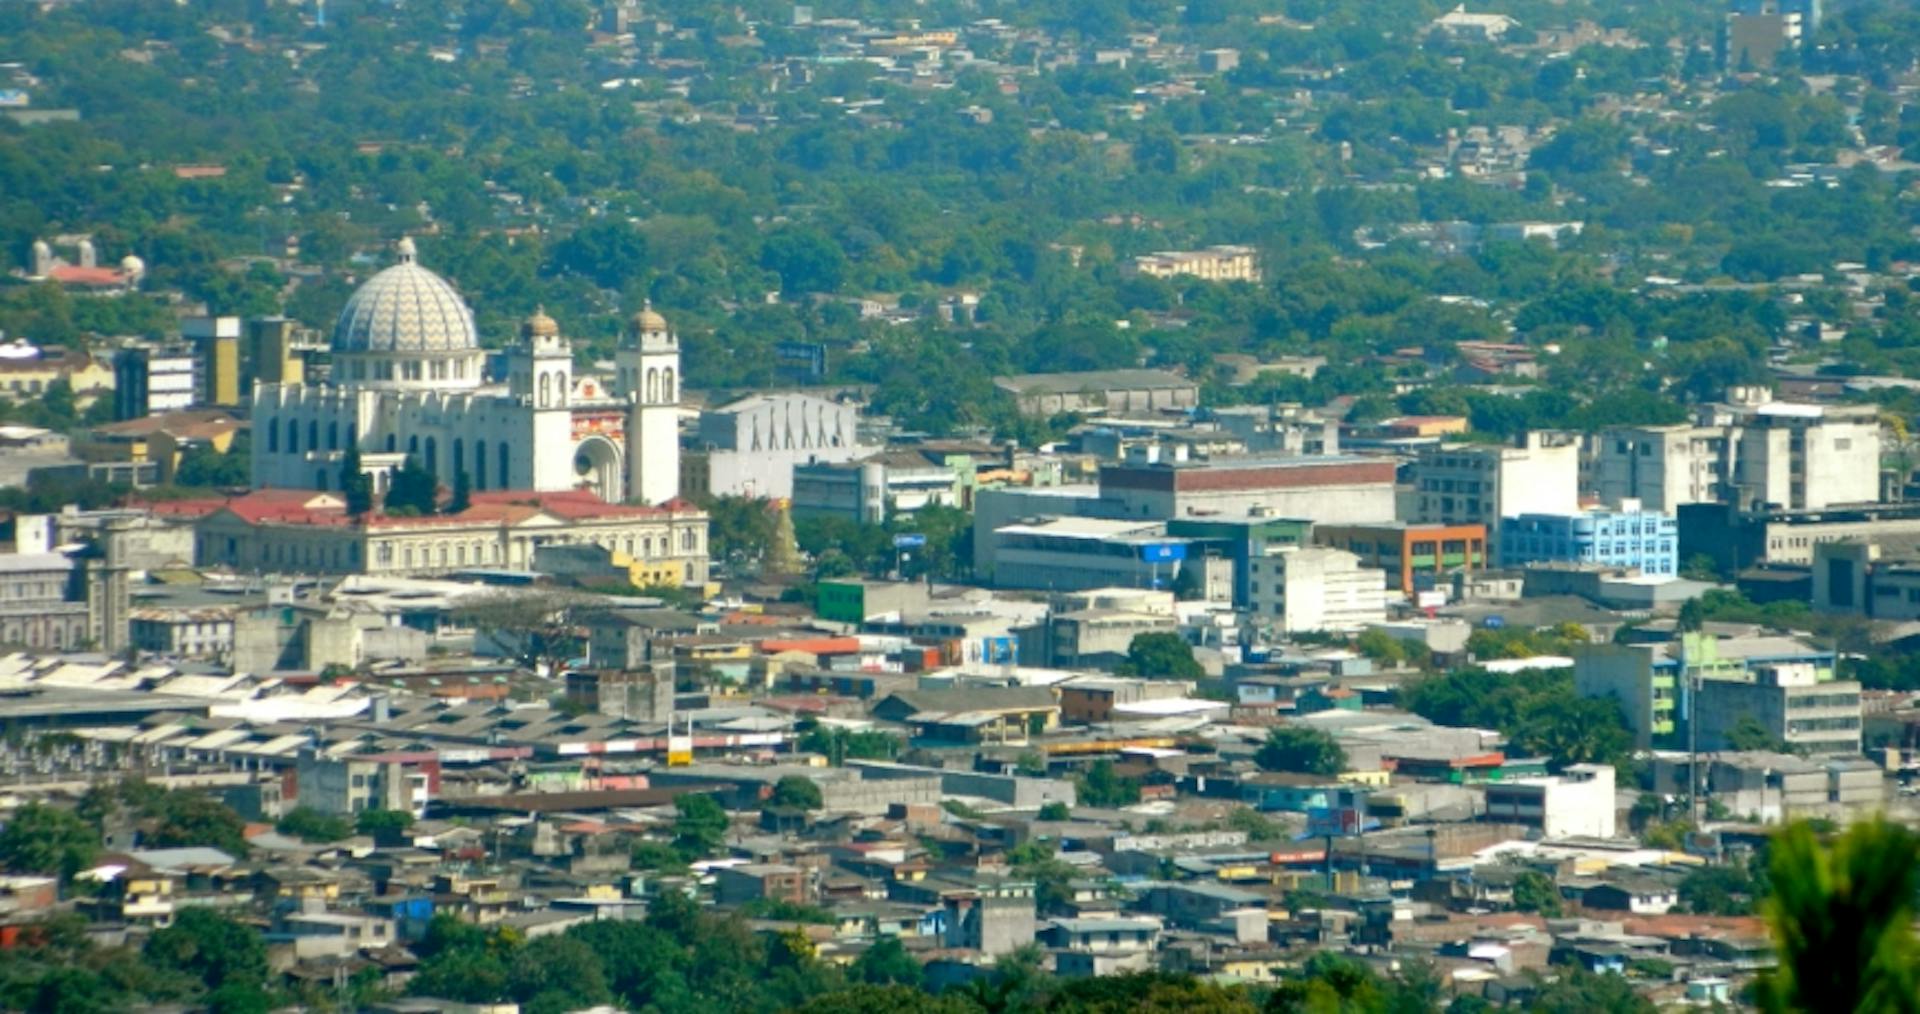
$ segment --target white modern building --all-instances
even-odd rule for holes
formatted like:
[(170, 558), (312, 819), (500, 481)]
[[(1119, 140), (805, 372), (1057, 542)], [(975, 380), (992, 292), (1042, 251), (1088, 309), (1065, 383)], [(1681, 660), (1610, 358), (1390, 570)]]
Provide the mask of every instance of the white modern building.
[(570, 491), (588, 487), (608, 502), (665, 503), (679, 494), (679, 344), (662, 316), (648, 308), (635, 315), (616, 355), (616, 381), (610, 390), (593, 378), (575, 376), (571, 346), (552, 318), (538, 311), (523, 324), (520, 340), (508, 355), (506, 386), (488, 385), (472, 312), (450, 284), (416, 262), (412, 240), (400, 241), (397, 263), (373, 276), (348, 300), (333, 331), (333, 370), (328, 384), (259, 383), (253, 394), (252, 472), (256, 487), (338, 490), (347, 448), (355, 445), (378, 493), (410, 455), (450, 488), (463, 472), (473, 490)]
[(701, 414), (686, 462), (687, 488), (713, 494), (765, 499), (785, 499), (793, 497), (795, 466), (810, 463), (844, 463), (877, 449), (859, 446), (858, 435), (859, 413), (853, 405), (799, 392), (765, 392), (749, 395)]
[(1728, 404), (1711, 408), (1706, 418), (1694, 424), (1607, 430), (1596, 438), (1592, 482), (1601, 498), (1610, 502), (1638, 498), (1647, 509), (1670, 512), (1685, 504), (1723, 502), (1747, 509), (1817, 510), (1835, 505), (1869, 503), (1879, 500), (1881, 437), (1877, 411), (1870, 406), (1811, 405), (1773, 401), (1764, 389), (1735, 389)]
[(1358, 555), (1334, 548), (1286, 546), (1249, 562), (1249, 601), (1256, 623), (1271, 625), (1279, 633), (1361, 630), (1386, 620), (1387, 578), (1385, 571), (1362, 567)]
[(1448, 444), (1425, 450), (1410, 468), (1413, 488), (1412, 520), (1423, 523), (1481, 524), (1487, 527), (1489, 546), (1498, 546), (1502, 519), (1525, 514), (1570, 515), (1579, 513), (1579, 483), (1580, 455), (1578, 441), (1564, 434), (1531, 433), (1518, 445)]
[(1560, 776), (1525, 779), (1486, 786), (1486, 820), (1517, 824), (1535, 828), (1548, 838), (1571, 837), (1614, 838), (1616, 830), (1615, 770), (1609, 765), (1584, 764), (1568, 766)]

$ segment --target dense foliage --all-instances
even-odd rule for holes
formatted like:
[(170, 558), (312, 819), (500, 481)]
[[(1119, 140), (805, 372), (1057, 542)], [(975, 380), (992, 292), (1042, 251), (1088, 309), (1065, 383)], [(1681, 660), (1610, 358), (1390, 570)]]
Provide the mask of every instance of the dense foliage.
[(1632, 738), (1618, 704), (1610, 699), (1585, 697), (1576, 694), (1570, 669), (1499, 674), (1482, 669), (1468, 669), (1423, 678), (1403, 687), (1400, 696), (1402, 706), (1440, 725), (1494, 729), (1508, 737), (1513, 755), (1545, 757), (1556, 767), (1580, 763), (1625, 763), (1632, 748)]

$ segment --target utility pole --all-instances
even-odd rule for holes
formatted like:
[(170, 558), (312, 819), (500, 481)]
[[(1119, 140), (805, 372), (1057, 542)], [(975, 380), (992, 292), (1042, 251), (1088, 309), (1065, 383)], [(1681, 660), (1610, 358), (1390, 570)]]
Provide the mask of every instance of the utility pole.
[(1685, 675), (1688, 691), (1686, 716), (1688, 727), (1689, 752), (1688, 775), (1688, 819), (1694, 830), (1699, 830), (1700, 820), (1698, 793), (1700, 788), (1698, 737), (1698, 698), (1702, 682), (1701, 674), (1695, 670)]

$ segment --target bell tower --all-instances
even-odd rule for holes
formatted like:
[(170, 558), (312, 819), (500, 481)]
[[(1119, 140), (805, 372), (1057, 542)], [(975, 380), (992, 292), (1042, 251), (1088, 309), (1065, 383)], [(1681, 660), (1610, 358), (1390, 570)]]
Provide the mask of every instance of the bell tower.
[(570, 403), (573, 366), (571, 348), (554, 319), (544, 313), (543, 307), (525, 320), (521, 327), (521, 339), (508, 358), (509, 391), (531, 413), (526, 447), (508, 452), (528, 470), (529, 489), (571, 489), (576, 483)]
[(631, 407), (626, 429), (628, 500), (655, 506), (679, 495), (679, 410), (680, 356), (677, 336), (669, 329), (666, 320), (648, 305), (634, 315), (616, 358), (616, 390)]

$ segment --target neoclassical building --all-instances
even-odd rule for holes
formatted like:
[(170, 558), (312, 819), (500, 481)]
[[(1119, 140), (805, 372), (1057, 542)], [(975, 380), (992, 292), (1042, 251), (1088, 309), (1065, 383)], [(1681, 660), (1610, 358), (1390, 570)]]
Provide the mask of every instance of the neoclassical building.
[(418, 264), (410, 238), (397, 246), (398, 261), (366, 281), (348, 300), (332, 332), (332, 373), (325, 384), (258, 383), (253, 400), (252, 476), (256, 488), (339, 490), (347, 448), (355, 444), (378, 493), (410, 454), (450, 488), (463, 471), (473, 491), (522, 490), (557, 492), (590, 489), (605, 502), (661, 505), (677, 498), (679, 486), (679, 346), (666, 321), (649, 307), (634, 315), (616, 354), (616, 377), (611, 389), (592, 377), (575, 377), (571, 347), (552, 318), (539, 311), (527, 320), (507, 358), (507, 383), (489, 385), (471, 309), (447, 281)]
[(678, 499), (663, 505), (607, 504), (583, 489), (563, 492), (499, 491), (474, 493), (471, 506), (460, 514), (404, 517), (375, 512), (359, 518), (348, 516), (340, 494), (294, 490), (263, 490), (204, 506), (194, 526), (196, 562), (201, 566), (256, 573), (361, 574), (418, 577), (443, 575), (467, 569), (533, 570), (535, 554), (543, 546), (593, 545), (607, 550), (612, 563), (630, 572), (636, 585), (702, 585), (708, 578), (707, 514)]

